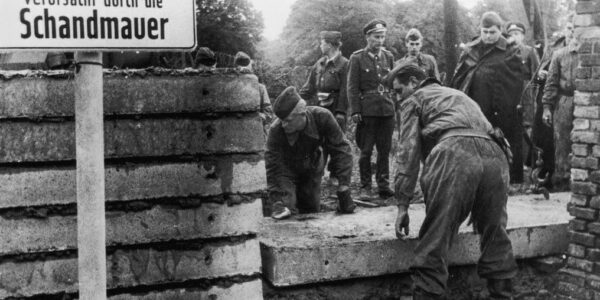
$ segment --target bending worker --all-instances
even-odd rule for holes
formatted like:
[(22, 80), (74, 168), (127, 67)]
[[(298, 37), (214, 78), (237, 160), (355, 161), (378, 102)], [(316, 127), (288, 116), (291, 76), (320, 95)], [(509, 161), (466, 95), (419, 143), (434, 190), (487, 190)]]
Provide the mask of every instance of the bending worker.
[(342, 213), (353, 213), (355, 206), (350, 195), (349, 187), (352, 169), (352, 158), (350, 145), (332, 113), (325, 108), (314, 106), (307, 106), (294, 87), (287, 87), (274, 102), (273, 109), (277, 118), (270, 128), (265, 156), (269, 197), (273, 204), (272, 218), (281, 219), (289, 217), (293, 213), (314, 213), (320, 210), (320, 194), (321, 182), (324, 171), (324, 160), (323, 149), (327, 151), (331, 157), (330, 167), (333, 174), (339, 181), (337, 193), (339, 203), (338, 210)]
[(499, 131), (494, 131), (477, 103), (462, 92), (442, 86), (433, 78), (426, 79), (426, 74), (417, 65), (401, 65), (392, 70), (390, 76), (399, 101), (400, 119), (399, 150), (396, 169), (395, 190), (398, 201), (398, 214), (396, 224), (396, 233), (399, 238), (405, 238), (408, 233), (409, 224), (408, 207), (414, 192), (421, 161), (425, 160), (421, 180), (426, 208), (426, 216), (419, 233), (419, 241), (415, 251), (415, 257), (410, 268), (415, 286), (414, 299), (443, 299), (447, 285), (448, 273), (447, 259), (449, 249), (462, 222), (471, 214), (471, 221), (477, 233), (481, 234), (480, 248), (482, 252), (477, 267), (479, 276), (487, 279), (491, 299), (512, 299), (512, 278), (516, 275), (517, 267), (513, 254), (511, 242), (506, 231), (507, 215), (506, 208), (509, 179), (509, 167), (506, 152), (508, 145)]

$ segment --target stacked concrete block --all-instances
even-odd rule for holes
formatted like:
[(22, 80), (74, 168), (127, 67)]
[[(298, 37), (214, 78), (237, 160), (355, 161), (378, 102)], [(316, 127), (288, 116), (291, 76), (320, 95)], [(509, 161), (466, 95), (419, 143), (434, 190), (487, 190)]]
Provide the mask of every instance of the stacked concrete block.
[(559, 299), (583, 299), (587, 300), (600, 299), (600, 167), (599, 163), (600, 155), (600, 19), (600, 0), (580, 1), (576, 5), (577, 14), (574, 20), (576, 28), (576, 36), (580, 44), (579, 52), (580, 58), (580, 64), (576, 74), (576, 86), (573, 130), (571, 136), (573, 144), (572, 148), (571, 185), (572, 195), (568, 210), (573, 218), (570, 222), (569, 227), (570, 243), (568, 249), (567, 267), (561, 270), (557, 289)]
[[(261, 195), (266, 186), (262, 154), (265, 138), (258, 112), (260, 103), (257, 77), (253, 75), (228, 72), (163, 72), (144, 71), (106, 72), (104, 77), (107, 248), (108, 292), (111, 299), (262, 299), (260, 246), (256, 237), (262, 217)], [(0, 298), (63, 299), (64, 295), (77, 296), (77, 234), (74, 120), (74, 91), (72, 75), (53, 77), (38, 73), (34, 76), (0, 72), (0, 166)]]

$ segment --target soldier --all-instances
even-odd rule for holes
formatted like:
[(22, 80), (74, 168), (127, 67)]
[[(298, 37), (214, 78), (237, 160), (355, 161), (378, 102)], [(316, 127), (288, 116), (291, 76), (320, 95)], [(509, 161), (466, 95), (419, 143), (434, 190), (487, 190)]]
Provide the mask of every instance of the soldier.
[(523, 183), (523, 130), (522, 119), (518, 109), (521, 93), (523, 89), (523, 67), (518, 49), (515, 44), (511, 44), (501, 35), (502, 21), (498, 14), (494, 12), (487, 12), (482, 15), (480, 26), (482, 35), (466, 45), (451, 82), (451, 87), (461, 90), (479, 104), (484, 114), (493, 126), (501, 129), (509, 141), (514, 156), (510, 172), (512, 183)]
[[(320, 34), (320, 49), (325, 56), (318, 60), (312, 68), (309, 74), (307, 81), (300, 91), (300, 96), (304, 99), (310, 99), (317, 98), (318, 105), (327, 109), (334, 115), (342, 131), (346, 132), (346, 117), (348, 106), (346, 87), (348, 60), (342, 56), (340, 49), (341, 45), (342, 33), (335, 31), (322, 31)], [(326, 165), (329, 155), (325, 151), (324, 156)], [(333, 182), (335, 177), (330, 176)], [(328, 169), (331, 174), (331, 168)]]
[(491, 299), (512, 299), (512, 278), (516, 275), (517, 267), (506, 230), (507, 214), (506, 209), (508, 186), (508, 162), (504, 151), (508, 146), (503, 138), (495, 132), (476, 102), (460, 91), (442, 86), (436, 79), (430, 78), (416, 65), (400, 65), (393, 70), (390, 76), (400, 101), (400, 147), (398, 155), (395, 181), (396, 197), (398, 201), (398, 214), (395, 228), (397, 237), (405, 239), (409, 231), (408, 206), (413, 195), (420, 168), (420, 162), (424, 162), (421, 184), (425, 197), (426, 215), (419, 233), (419, 241), (415, 250), (415, 257), (410, 268), (414, 284), (413, 299), (444, 299), (448, 275), (447, 261), (449, 248), (457, 234), (461, 224), (471, 213), (471, 221), (477, 233), (481, 234), (480, 247), (482, 252), (477, 267), (479, 276), (487, 279)]
[(402, 58), (398, 60), (394, 63), (394, 67), (400, 64), (414, 63), (423, 69), (428, 76), (440, 80), (440, 75), (438, 69), (437, 63), (434, 57), (430, 55), (421, 52), (422, 44), (423, 37), (419, 30), (415, 28), (411, 28), (407, 33), (405, 39), (405, 43), (408, 53)]
[(337, 193), (339, 206), (337, 210), (343, 213), (353, 213), (355, 206), (350, 196), (349, 187), (352, 169), (352, 158), (350, 145), (330, 111), (324, 108), (316, 106), (307, 107), (305, 102), (299, 95), (294, 87), (288, 87), (279, 95), (274, 104), (274, 111), (277, 118), (269, 131), (265, 156), (269, 197), (273, 204), (272, 218), (281, 219), (289, 217), (293, 213), (314, 213), (320, 210), (320, 187), (324, 169), (323, 148), (331, 155), (330, 165), (333, 173), (339, 181)]
[(525, 68), (525, 72), (523, 74), (523, 81), (530, 81), (538, 68), (540, 62), (537, 53), (534, 48), (529, 46), (524, 43), (525, 33), (526, 32), (524, 24), (517, 22), (509, 22), (506, 26), (506, 31), (512, 41), (514, 41), (519, 50), (519, 56)]
[(570, 178), (570, 164), (569, 155), (571, 151), (571, 143), (570, 134), (573, 127), (573, 121), (575, 81), (576, 70), (579, 64), (578, 49), (579, 45), (573, 37), (572, 24), (568, 24), (565, 36), (567, 46), (556, 51), (552, 56), (542, 100), (543, 106), (543, 114), (542, 118), (545, 125), (554, 129), (555, 163), (555, 171), (552, 179), (554, 187), (559, 189), (568, 187)]
[(363, 32), (366, 37), (367, 44), (366, 48), (356, 51), (351, 55), (349, 64), (347, 88), (353, 122), (357, 123), (356, 136), (356, 141), (361, 152), (359, 161), (360, 179), (361, 183), (360, 196), (361, 200), (371, 200), (371, 182), (372, 178), (371, 159), (374, 145), (377, 149), (377, 164), (376, 179), (380, 197), (385, 198), (393, 196), (393, 192), (389, 186), (389, 155), (394, 127), (394, 104), (387, 89), (383, 83), (385, 77), (393, 67), (393, 55), (382, 47), (386, 36), (386, 22), (375, 19), (364, 26)]
[[(273, 119), (273, 113), (269, 96), (265, 85), (259, 82), (260, 103), (259, 114), (263, 123), (265, 134), (267, 134), (270, 125)], [(246, 69), (253, 72), (253, 62), (249, 55), (244, 52), (240, 51), (235, 54), (234, 60), (234, 65), (242, 69)]]

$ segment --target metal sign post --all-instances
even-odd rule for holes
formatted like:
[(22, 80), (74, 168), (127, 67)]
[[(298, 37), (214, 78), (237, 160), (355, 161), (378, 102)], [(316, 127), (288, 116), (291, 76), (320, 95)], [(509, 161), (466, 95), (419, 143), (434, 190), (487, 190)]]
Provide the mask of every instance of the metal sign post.
[(188, 51), (196, 48), (196, 0), (179, 0), (175, 1), (153, 0), (65, 1), (9, 0), (3, 1), (0, 16), (3, 25), (0, 29), (0, 51), (34, 50), (49, 51), (84, 51), (76, 53), (75, 100), (77, 178), (77, 215), (79, 299), (106, 299), (106, 281), (107, 275), (106, 260), (104, 142), (103, 117), (103, 79), (101, 51)]
[(77, 168), (76, 172), (77, 190), (77, 218), (79, 299), (106, 299), (106, 281), (105, 200), (104, 145), (103, 116), (103, 85), (102, 56), (100, 52), (77, 52), (75, 56), (77, 64), (75, 72), (75, 122), (76, 152)]

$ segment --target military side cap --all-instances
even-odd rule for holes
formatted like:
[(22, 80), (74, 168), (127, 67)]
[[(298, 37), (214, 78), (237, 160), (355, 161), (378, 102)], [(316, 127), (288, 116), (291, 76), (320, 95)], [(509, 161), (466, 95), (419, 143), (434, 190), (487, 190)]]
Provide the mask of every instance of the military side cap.
[(503, 23), (501, 18), (497, 13), (492, 11), (488, 11), (483, 14), (481, 18), (481, 24), (480, 24), (482, 28), (488, 28), (493, 26), (497, 26), (498, 28), (502, 28), (502, 23)]
[(250, 64), (251, 60), (250, 56), (244, 52), (240, 51), (238, 52), (237, 52), (234, 58), (234, 65), (244, 67), (248, 66)]
[(320, 39), (324, 40), (329, 43), (340, 43), (342, 38), (342, 36), (341, 32), (335, 31), (321, 31), (320, 34)]
[(526, 32), (525, 27), (525, 25), (519, 22), (511, 22), (507, 24), (506, 32), (509, 33), (515, 30), (520, 31), (523, 33), (525, 33)]
[(396, 77), (400, 77), (408, 75), (409, 76), (414, 76), (418, 78), (424, 78), (428, 75), (418, 65), (413, 62), (404, 62), (399, 64), (391, 70), (388, 74), (384, 79), (384, 83), (390, 88), (393, 88), (393, 83)]
[(363, 28), (363, 33), (366, 35), (376, 32), (385, 32), (387, 29), (387, 25), (385, 21), (379, 19), (375, 19), (367, 23)]
[(204, 47), (200, 47), (197, 51), (196, 58), (197, 62), (206, 66), (211, 66), (215, 64), (216, 62), (216, 58), (214, 52), (209, 49), (210, 48)]
[(291, 113), (298, 103), (302, 100), (295, 87), (291, 86), (285, 89), (276, 99), (273, 105), (273, 110), (276, 116), (280, 119), (284, 119)]

